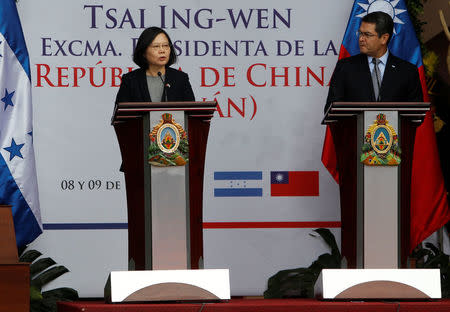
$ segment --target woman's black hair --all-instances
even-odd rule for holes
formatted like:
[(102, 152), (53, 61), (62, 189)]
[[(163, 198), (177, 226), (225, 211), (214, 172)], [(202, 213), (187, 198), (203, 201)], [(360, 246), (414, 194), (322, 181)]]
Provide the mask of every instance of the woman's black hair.
[(170, 53), (168, 62), (165, 67), (167, 67), (177, 62), (177, 57), (174, 50), (172, 42), (168, 34), (162, 29), (158, 27), (149, 27), (142, 32), (137, 42), (133, 56), (133, 60), (140, 68), (147, 69), (149, 65), (147, 60), (144, 56), (148, 47), (154, 40), (156, 36), (162, 33), (167, 37), (169, 42), (170, 48)]

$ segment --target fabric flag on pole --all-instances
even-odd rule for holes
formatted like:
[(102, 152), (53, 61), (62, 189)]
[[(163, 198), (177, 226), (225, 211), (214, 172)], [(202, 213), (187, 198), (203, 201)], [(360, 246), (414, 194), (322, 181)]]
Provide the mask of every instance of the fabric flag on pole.
[(33, 241), (42, 231), (33, 144), (31, 93), (31, 84), (29, 58), (15, 2), (14, 0), (1, 0), (0, 5), (0, 204), (12, 206), (17, 245), (23, 246)]
[[(450, 220), (445, 188), (437, 150), (436, 140), (431, 113), (427, 113), (423, 124), (417, 129), (414, 148), (412, 172), (411, 197), (410, 252), (426, 238)], [(360, 53), (357, 33), (362, 17), (374, 11), (382, 11), (389, 14), (393, 18), (394, 24), (394, 33), (388, 49), (395, 55), (417, 66), (421, 81), (425, 101), (429, 101), (427, 91), (420, 47), (404, 1), (400, 0), (355, 0), (340, 50), (339, 59), (355, 55)], [(339, 181), (335, 151), (330, 131), (327, 126), (322, 155), (322, 161), (335, 180)]]
[(318, 171), (271, 171), (271, 196), (319, 196), (319, 176)]

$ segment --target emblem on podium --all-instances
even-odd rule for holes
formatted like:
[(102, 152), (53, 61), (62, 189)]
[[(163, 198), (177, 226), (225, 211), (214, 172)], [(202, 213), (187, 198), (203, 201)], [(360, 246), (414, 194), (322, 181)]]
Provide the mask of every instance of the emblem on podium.
[(362, 153), (360, 159), (360, 161), (366, 165), (375, 166), (395, 166), (400, 164), (401, 160), (400, 156), (402, 151), (398, 145), (398, 137), (393, 127), (389, 125), (385, 114), (379, 113), (377, 118), (371, 126), (370, 125), (364, 139), (364, 143), (362, 147)]
[(188, 145), (187, 134), (180, 124), (176, 123), (173, 118), (172, 114), (168, 113), (164, 113), (158, 125), (153, 128), (149, 135), (150, 143), (148, 150), (148, 161), (151, 165), (163, 167), (170, 166), (184, 166), (188, 161), (188, 154), (189, 150)]

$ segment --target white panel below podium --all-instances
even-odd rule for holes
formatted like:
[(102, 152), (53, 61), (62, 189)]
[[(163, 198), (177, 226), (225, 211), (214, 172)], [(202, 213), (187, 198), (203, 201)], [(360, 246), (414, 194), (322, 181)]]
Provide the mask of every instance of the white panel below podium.
[(323, 269), (315, 285), (315, 296), (325, 299), (437, 299), (441, 298), (440, 269)]
[(230, 292), (229, 269), (206, 269), (204, 270), (162, 270), (140, 271), (121, 271), (111, 272), (105, 287), (105, 300), (112, 303), (125, 302), (171, 301), (196, 300), (225, 300), (230, 299)]

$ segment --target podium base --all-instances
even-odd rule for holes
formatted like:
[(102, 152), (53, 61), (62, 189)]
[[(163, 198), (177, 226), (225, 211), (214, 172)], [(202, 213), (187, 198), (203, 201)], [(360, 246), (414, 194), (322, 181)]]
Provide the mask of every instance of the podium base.
[(416, 300), (437, 299), (441, 298), (440, 273), (439, 269), (324, 269), (320, 274), (315, 286), (315, 296), (319, 298), (328, 299), (340, 299), (344, 300), (359, 299), (412, 299)]
[(129, 302), (182, 301), (200, 301), (223, 300), (230, 299), (229, 269), (213, 269), (209, 270), (163, 270), (141, 271), (121, 271), (111, 272), (105, 286), (105, 301), (110, 303)]

